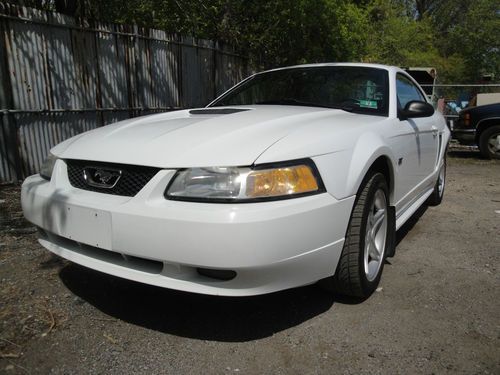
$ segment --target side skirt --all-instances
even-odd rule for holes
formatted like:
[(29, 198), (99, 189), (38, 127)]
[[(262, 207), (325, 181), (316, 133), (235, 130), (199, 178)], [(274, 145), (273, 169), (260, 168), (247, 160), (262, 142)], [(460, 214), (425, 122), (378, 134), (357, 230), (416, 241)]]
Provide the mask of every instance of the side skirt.
[(427, 199), (432, 193), (435, 187), (431, 187), (431, 188), (427, 190), (411, 205), (403, 212), (397, 217), (396, 222), (396, 230), (399, 230), (400, 227), (417, 211), (419, 207), (423, 205)]

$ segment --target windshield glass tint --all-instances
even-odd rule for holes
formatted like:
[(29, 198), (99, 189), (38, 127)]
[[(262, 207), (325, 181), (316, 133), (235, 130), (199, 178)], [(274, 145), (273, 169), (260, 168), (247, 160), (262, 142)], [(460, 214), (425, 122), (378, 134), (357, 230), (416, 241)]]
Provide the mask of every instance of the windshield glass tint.
[(292, 68), (257, 74), (215, 102), (212, 106), (248, 105), (263, 104), (315, 106), (321, 107), (338, 108), (346, 111), (388, 116), (388, 72), (380, 69), (365, 67), (337, 66), (322, 67)]

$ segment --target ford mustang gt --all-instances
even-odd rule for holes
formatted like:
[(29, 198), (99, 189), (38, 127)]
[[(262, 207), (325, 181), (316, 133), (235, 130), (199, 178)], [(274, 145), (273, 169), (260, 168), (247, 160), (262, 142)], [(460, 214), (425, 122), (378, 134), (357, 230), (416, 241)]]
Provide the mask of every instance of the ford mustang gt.
[(52, 149), (38, 174), (27, 178), (22, 185), (22, 204), (25, 217), (39, 228), (39, 243), (50, 251), (71, 261), (102, 272), (148, 284), (185, 291), (212, 295), (243, 296), (262, 294), (318, 282), (331, 292), (360, 297), (368, 297), (379, 283), (386, 258), (395, 255), (395, 231), (423, 204), (440, 204), (444, 192), (446, 167), (445, 158), (450, 133), (441, 114), (436, 112), (417, 83), (401, 69), (381, 65), (352, 63), (303, 65), (270, 70), (252, 75), (203, 108), (170, 112), (126, 120), (81, 134), (63, 142)]

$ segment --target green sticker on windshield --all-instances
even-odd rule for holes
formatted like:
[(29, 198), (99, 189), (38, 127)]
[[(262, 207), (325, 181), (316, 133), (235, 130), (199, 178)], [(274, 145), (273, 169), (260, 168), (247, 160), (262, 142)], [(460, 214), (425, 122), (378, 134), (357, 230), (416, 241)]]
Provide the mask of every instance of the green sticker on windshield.
[(377, 109), (378, 108), (377, 101), (367, 100), (359, 100), (359, 106), (363, 108)]

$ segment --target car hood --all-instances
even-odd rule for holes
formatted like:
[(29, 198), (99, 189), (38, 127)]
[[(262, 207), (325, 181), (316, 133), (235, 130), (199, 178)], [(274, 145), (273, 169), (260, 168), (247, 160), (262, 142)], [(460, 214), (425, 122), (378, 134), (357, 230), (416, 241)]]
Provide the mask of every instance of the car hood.
[[(245, 166), (252, 165), (260, 155), (273, 145), (290, 134), (307, 127), (307, 134), (314, 135), (314, 127), (324, 128), (326, 124), (335, 131), (359, 126), (359, 115), (335, 109), (292, 106), (257, 105), (248, 107), (217, 108), (196, 110), (185, 110), (159, 114), (126, 120), (81, 134), (64, 142), (52, 149), (52, 153), (61, 158), (101, 161), (115, 163), (152, 166), (163, 168), (177, 168), (211, 166)], [(377, 121), (376, 116), (362, 116), (364, 120)]]

